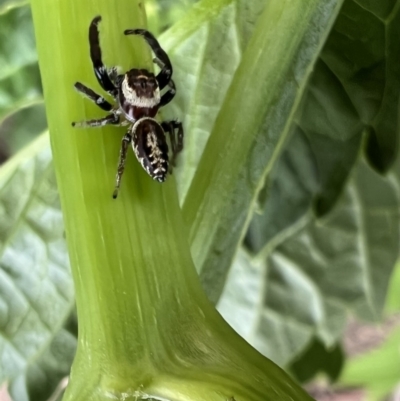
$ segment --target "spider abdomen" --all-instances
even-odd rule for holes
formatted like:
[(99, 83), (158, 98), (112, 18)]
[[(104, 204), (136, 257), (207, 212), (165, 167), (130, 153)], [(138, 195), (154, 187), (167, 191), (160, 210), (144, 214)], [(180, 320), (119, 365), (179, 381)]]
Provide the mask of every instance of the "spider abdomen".
[(157, 121), (152, 118), (147, 117), (139, 120), (132, 127), (132, 144), (136, 157), (148, 174), (155, 180), (160, 182), (164, 182), (167, 176), (169, 163), (168, 154), (168, 147), (164, 132), (162, 128)]

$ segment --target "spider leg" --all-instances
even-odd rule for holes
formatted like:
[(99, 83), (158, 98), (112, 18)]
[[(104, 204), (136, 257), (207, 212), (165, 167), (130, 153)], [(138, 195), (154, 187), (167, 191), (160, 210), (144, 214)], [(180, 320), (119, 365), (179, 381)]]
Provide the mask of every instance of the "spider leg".
[(99, 41), (99, 35), (98, 24), (101, 20), (101, 16), (96, 16), (92, 21), (89, 28), (90, 55), (93, 65), (94, 70), (96, 77), (102, 88), (110, 94), (115, 97), (117, 95), (117, 91), (109, 76), (107, 69), (102, 61), (102, 54)]
[(182, 123), (177, 121), (173, 121), (163, 122), (161, 123), (162, 129), (163, 127), (164, 132), (168, 133), (170, 137), (172, 152), (172, 157), (170, 165), (170, 169), (169, 171), (172, 175), (173, 166), (175, 168), (177, 155), (182, 151), (183, 147), (183, 143), (184, 133)]
[[(160, 107), (164, 106), (170, 102), (174, 97), (176, 93), (176, 89), (174, 81), (171, 78), (167, 85), (171, 88), (168, 91), (162, 95), (160, 102)], [(161, 60), (156, 57), (153, 60), (154, 63), (162, 69), (164, 65)]]
[(72, 126), (75, 127), (81, 128), (90, 127), (101, 127), (107, 125), (120, 125), (120, 119), (118, 115), (116, 114), (109, 114), (103, 118), (90, 120), (79, 122), (72, 122)]
[(170, 102), (174, 97), (176, 93), (176, 88), (173, 80), (171, 79), (168, 84), (168, 85), (170, 89), (161, 96), (160, 102), (159, 106), (161, 107), (164, 106)]
[(119, 67), (115, 66), (112, 67), (108, 68), (108, 76), (109, 76), (111, 81), (112, 81), (114, 85), (117, 77), (118, 77), (119, 71), (118, 73)]
[(74, 85), (75, 89), (82, 94), (87, 98), (92, 101), (98, 106), (102, 109), (106, 111), (111, 111), (112, 109), (112, 105), (101, 96), (96, 93), (91, 89), (79, 82), (76, 82)]
[(171, 78), (173, 70), (172, 65), (169, 58), (167, 54), (161, 47), (159, 43), (155, 37), (148, 31), (143, 29), (124, 30), (124, 35), (139, 35), (143, 36), (146, 41), (152, 49), (156, 57), (153, 61), (162, 69), (156, 77), (160, 90), (161, 90), (168, 84)]
[(120, 189), (121, 180), (125, 167), (126, 156), (129, 145), (130, 144), (132, 140), (132, 136), (130, 134), (126, 134), (122, 139), (120, 151), (119, 161), (117, 171), (115, 184), (115, 188), (113, 194), (113, 199), (116, 199), (118, 195), (119, 187)]

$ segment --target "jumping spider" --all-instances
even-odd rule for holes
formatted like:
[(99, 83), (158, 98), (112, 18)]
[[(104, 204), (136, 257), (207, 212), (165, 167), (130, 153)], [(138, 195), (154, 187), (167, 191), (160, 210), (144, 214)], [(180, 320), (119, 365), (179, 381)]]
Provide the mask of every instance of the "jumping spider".
[[(131, 142), (138, 160), (149, 175), (155, 180), (162, 182), (166, 181), (167, 173), (172, 171), (177, 155), (183, 149), (183, 132), (182, 123), (174, 120), (158, 123), (155, 118), (159, 108), (169, 103), (175, 95), (176, 90), (174, 82), (171, 78), (173, 70), (168, 56), (151, 33), (143, 29), (124, 30), (125, 35), (142, 35), (155, 54), (154, 62), (161, 69), (157, 76), (145, 69), (131, 69), (122, 75), (118, 74), (116, 66), (108, 69), (103, 65), (99, 37), (98, 23), (102, 20), (99, 15), (92, 20), (89, 30), (90, 55), (96, 77), (102, 88), (115, 99), (115, 106), (89, 88), (77, 81), (74, 86), (77, 90), (102, 109), (110, 113), (103, 118), (71, 124), (75, 127), (100, 127), (108, 124), (122, 126), (130, 125), (128, 131), (122, 139), (115, 187), (113, 198), (117, 197), (125, 164), (128, 146)], [(170, 136), (172, 155), (171, 161), (169, 161), (166, 133)], [(168, 90), (161, 95), (160, 91), (168, 86)]]

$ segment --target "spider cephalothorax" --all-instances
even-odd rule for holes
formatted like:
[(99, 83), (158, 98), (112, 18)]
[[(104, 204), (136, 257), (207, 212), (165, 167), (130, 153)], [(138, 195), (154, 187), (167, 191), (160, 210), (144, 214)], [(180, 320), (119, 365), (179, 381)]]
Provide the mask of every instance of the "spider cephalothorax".
[(128, 119), (133, 122), (137, 120), (139, 115), (140, 116), (145, 114), (153, 118), (157, 113), (161, 99), (159, 86), (155, 77), (154, 74), (144, 70), (133, 69), (124, 74), (121, 84), (121, 89), (119, 93), (119, 102)]
[[(109, 124), (118, 125), (129, 125), (128, 132), (123, 136), (113, 198), (117, 197), (125, 164), (128, 145), (132, 144), (136, 157), (149, 175), (154, 179), (160, 182), (164, 182), (175, 163), (176, 156), (183, 149), (183, 131), (182, 124), (177, 121), (171, 121), (159, 123), (155, 118), (159, 108), (170, 102), (175, 94), (175, 85), (172, 79), (172, 66), (168, 56), (151, 33), (143, 29), (125, 30), (125, 35), (141, 35), (151, 47), (155, 55), (154, 62), (162, 69), (156, 76), (151, 72), (145, 69), (132, 69), (121, 75), (117, 71), (115, 67), (108, 69), (103, 65), (99, 37), (98, 24), (102, 18), (98, 16), (90, 23), (89, 32), (90, 54), (96, 76), (103, 89), (114, 98), (116, 103), (114, 107), (105, 99), (81, 83), (77, 82), (74, 87), (84, 95), (110, 114), (100, 119), (71, 124), (77, 127), (97, 127)], [(172, 159), (169, 160), (168, 146), (166, 136), (167, 132), (170, 137)], [(168, 90), (161, 95), (161, 91), (168, 86)]]

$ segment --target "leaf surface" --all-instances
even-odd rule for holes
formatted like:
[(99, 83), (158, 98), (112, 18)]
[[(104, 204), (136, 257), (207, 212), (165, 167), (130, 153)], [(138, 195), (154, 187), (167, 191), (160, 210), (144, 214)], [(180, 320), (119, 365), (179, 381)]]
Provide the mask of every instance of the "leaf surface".
[(71, 312), (74, 302), (73, 284), (69, 269), (62, 219), (47, 135), (43, 136), (0, 168), (0, 212), (2, 216), (0, 230), (0, 357), (1, 374), (0, 382), (13, 379), (29, 368), (54, 339)]
[(0, 4), (0, 121), (9, 113), (22, 105), (29, 104), (42, 99), (40, 87), (40, 77), (34, 40), (31, 12), (29, 7), (24, 5), (24, 3), (9, 3), (10, 7)]
[(72, 362), (75, 355), (77, 342), (76, 319), (75, 313), (71, 313), (70, 319), (66, 322), (65, 326), (55, 333), (51, 342), (44, 351), (23, 373), (11, 381), (9, 388), (9, 392), (14, 400), (47, 400), (55, 396), (57, 391), (61, 393), (63, 389), (63, 382), (69, 375)]
[[(225, 292), (219, 305), (219, 309), (232, 325), (263, 353), (281, 365), (285, 365), (308, 344), (315, 334), (328, 347), (339, 339), (344, 327), (348, 310), (353, 310), (360, 318), (376, 321), (380, 319), (389, 280), (399, 252), (400, 230), (399, 222), (400, 210), (400, 164), (398, 160), (385, 179), (372, 169), (361, 155), (352, 173), (350, 179), (336, 205), (324, 218), (318, 218), (310, 212), (298, 219), (296, 224), (289, 225), (269, 242), (254, 256), (235, 263), (229, 277)], [(241, 299), (247, 290), (241, 278), (243, 271), (252, 271), (258, 286), (253, 287), (252, 302), (245, 302)], [(235, 310), (241, 310), (243, 316), (251, 310), (251, 332), (243, 332), (244, 319), (234, 319)], [(296, 191), (281, 193), (282, 205), (289, 205), (293, 194), (299, 197)]]
[[(398, 164), (389, 169), (397, 152), (398, 124), (397, 120), (398, 90), (394, 100), (387, 101), (392, 94), (391, 86), (397, 88), (399, 76), (393, 55), (397, 54), (396, 27), (399, 21), (399, 2), (393, 1), (375, 3), (346, 1), (316, 65), (293, 128), (293, 137), (288, 143), (271, 177), (258, 200), (258, 213), (254, 214), (245, 243), (253, 258), (269, 262), (259, 271), (259, 280), (263, 280), (262, 290), (259, 294), (258, 320), (248, 340), (262, 349), (263, 342), (271, 344), (264, 353), (284, 365), (299, 352), (316, 331), (326, 346), (330, 346), (341, 334), (346, 311), (350, 308), (364, 319), (379, 320), (389, 278), (398, 250), (396, 226), (389, 225), (396, 219), (399, 208), (397, 189)], [(376, 174), (361, 160), (360, 151), (366, 149), (368, 161), (379, 171), (368, 150), (371, 139), (371, 129), (388, 141), (390, 150), (384, 155), (390, 173), (386, 178)], [(305, 285), (303, 272), (318, 264), (324, 269), (323, 278), (329, 281), (329, 293), (319, 282), (321, 273), (313, 274), (308, 292), (304, 292)], [(322, 330), (321, 320), (305, 319), (307, 308), (312, 312), (316, 305), (322, 305), (329, 301), (331, 306), (320, 307), (327, 326)], [(333, 215), (342, 216), (347, 206), (350, 216), (341, 218), (340, 230), (328, 229), (326, 225)], [(379, 121), (384, 109), (390, 126), (390, 131), (383, 131)], [(338, 247), (330, 250), (325, 261), (317, 258), (330, 242)], [(292, 283), (281, 284), (284, 269), (292, 272)], [(273, 317), (264, 320), (265, 326), (259, 323), (264, 310), (271, 316), (270, 303), (274, 306)], [(299, 235), (295, 253), (287, 257), (286, 252), (293, 252), (293, 238)], [(284, 305), (293, 306), (289, 318), (282, 309)], [(282, 338), (293, 338), (286, 346), (282, 347)], [(353, 240), (344, 244), (344, 238), (352, 234)], [(371, 192), (380, 193), (379, 199), (371, 197)], [(361, 215), (356, 222), (350, 212)], [(304, 296), (297, 300), (295, 295), (298, 290)], [(314, 302), (305, 303), (311, 293)], [(278, 257), (277, 248), (286, 251)], [(369, 24), (370, 30), (366, 31), (364, 24)], [(333, 300), (331, 292), (338, 292)], [(236, 321), (236, 328), (244, 323)], [(382, 74), (377, 74), (378, 65)], [(312, 289), (316, 280), (317, 288)]]

